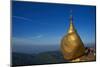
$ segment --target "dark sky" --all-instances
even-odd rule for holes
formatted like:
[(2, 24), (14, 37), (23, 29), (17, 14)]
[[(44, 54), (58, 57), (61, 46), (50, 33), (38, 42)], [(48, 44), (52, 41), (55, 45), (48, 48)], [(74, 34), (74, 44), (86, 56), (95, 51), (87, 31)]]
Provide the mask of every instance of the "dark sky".
[(60, 44), (60, 41), (63, 36), (67, 34), (67, 31), (69, 26), (69, 22), (70, 10), (72, 10), (73, 20), (74, 25), (77, 30), (77, 31), (81, 38), (84, 43), (95, 43), (95, 25), (96, 21), (95, 17), (96, 13), (96, 7), (94, 6), (88, 6), (76, 5), (60, 4), (55, 4), (43, 3), (29, 2), (25, 2), (13, 1), (12, 6), (12, 33), (13, 43), (18, 44), (27, 44), (48, 45), (53, 45)]

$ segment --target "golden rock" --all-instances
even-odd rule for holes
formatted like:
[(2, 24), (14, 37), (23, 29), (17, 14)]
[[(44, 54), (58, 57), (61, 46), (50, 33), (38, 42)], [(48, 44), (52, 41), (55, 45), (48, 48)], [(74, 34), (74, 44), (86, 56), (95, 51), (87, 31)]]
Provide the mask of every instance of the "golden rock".
[(70, 27), (69, 27), (67, 35), (65, 35), (61, 41), (61, 51), (65, 60), (72, 60), (77, 58), (83, 55), (84, 55), (85, 51), (85, 48), (83, 43), (75, 28), (74, 29), (73, 20), (72, 14), (70, 17)]

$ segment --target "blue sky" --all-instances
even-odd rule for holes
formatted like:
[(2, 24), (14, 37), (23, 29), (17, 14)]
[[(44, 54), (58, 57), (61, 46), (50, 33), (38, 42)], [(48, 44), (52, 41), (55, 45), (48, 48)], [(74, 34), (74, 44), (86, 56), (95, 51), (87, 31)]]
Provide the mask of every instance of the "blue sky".
[(76, 5), (60, 4), (53, 4), (43, 3), (29, 2), (25, 2), (13, 1), (12, 6), (12, 35), (13, 43), (16, 44), (22, 44), (26, 45), (30, 44), (45, 45), (53, 45), (60, 44), (60, 42), (63, 36), (67, 34), (67, 31), (69, 27), (69, 22), (70, 10), (72, 10), (73, 20), (74, 25), (83, 42), (86, 44), (87, 43), (95, 43), (95, 32), (96, 14), (96, 7), (94, 6), (86, 6)]

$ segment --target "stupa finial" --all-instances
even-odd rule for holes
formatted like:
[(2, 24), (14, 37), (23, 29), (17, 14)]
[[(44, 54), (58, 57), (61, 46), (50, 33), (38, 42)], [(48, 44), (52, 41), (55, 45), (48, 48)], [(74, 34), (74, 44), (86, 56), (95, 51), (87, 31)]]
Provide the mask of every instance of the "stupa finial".
[(72, 9), (70, 12), (70, 26), (68, 32), (69, 33), (75, 32), (75, 29), (73, 24), (73, 20)]

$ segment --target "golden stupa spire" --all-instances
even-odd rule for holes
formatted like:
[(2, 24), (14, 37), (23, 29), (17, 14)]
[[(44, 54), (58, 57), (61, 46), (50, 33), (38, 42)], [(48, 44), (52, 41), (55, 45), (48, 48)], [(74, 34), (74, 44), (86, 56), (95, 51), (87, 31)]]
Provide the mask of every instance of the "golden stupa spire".
[(75, 32), (75, 29), (73, 23), (73, 19), (72, 12), (71, 10), (70, 21), (70, 25), (68, 30), (68, 34), (69, 33)]

